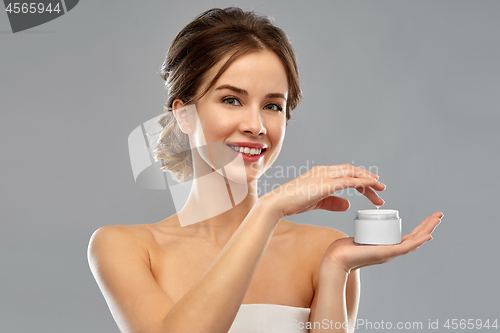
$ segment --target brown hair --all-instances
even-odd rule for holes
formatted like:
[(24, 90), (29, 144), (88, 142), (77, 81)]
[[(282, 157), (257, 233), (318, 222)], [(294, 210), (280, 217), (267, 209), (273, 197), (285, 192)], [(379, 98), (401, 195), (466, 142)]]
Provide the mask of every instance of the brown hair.
[[(192, 104), (206, 93), (231, 64), (235, 60), (240, 56), (252, 52), (266, 50), (273, 51), (281, 60), (286, 71), (289, 90), (286, 106), (286, 121), (290, 120), (291, 112), (298, 104), (301, 98), (298, 74), (298, 67), (292, 47), (285, 33), (273, 24), (270, 18), (234, 7), (230, 7), (223, 9), (215, 8), (202, 13), (184, 28), (174, 40), (160, 69), (160, 75), (165, 82), (165, 86), (168, 92), (168, 99), (164, 106), (164, 115), (160, 116), (158, 123), (162, 129), (155, 152), (155, 160), (162, 160), (162, 169), (170, 171), (176, 180), (183, 182), (192, 176), (192, 158), (187, 135), (181, 131), (172, 113), (173, 101), (178, 98), (183, 101), (184, 105)], [(207, 71), (220, 62), (227, 58), (209, 84), (201, 91), (202, 82), (205, 78)]]

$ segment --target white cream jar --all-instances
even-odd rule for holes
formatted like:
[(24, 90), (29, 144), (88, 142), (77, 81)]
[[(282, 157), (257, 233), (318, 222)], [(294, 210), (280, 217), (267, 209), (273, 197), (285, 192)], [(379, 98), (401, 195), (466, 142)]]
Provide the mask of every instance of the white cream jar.
[(358, 210), (354, 222), (354, 242), (357, 244), (382, 245), (389, 245), (401, 243), (401, 219), (399, 216), (399, 211), (387, 209), (374, 209), (370, 210)]

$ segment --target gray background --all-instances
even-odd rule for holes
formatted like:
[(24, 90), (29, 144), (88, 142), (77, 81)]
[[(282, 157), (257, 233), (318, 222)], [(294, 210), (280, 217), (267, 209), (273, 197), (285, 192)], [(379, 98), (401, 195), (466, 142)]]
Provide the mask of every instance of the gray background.
[[(304, 100), (294, 113), (281, 154), (275, 167), (351, 163), (358, 166), (375, 167), (388, 188), (383, 195), (387, 208), (399, 209), (406, 233), (437, 209), (446, 214), (432, 241), (407, 256), (384, 265), (362, 269), (362, 293), (358, 318), (375, 322), (422, 321), (427, 328), (429, 318), (443, 326), (445, 319), (500, 319), (498, 303), (498, 203), (499, 177), (498, 135), (500, 96), (500, 1), (221, 1), (81, 1), (72, 11), (55, 20), (22, 33), (11, 34), (6, 13), (0, 14), (1, 185), (0, 278), (0, 332), (118, 332), (117, 328), (87, 265), (86, 251), (91, 233), (102, 225), (154, 223), (174, 213), (169, 192), (143, 189), (134, 184), (127, 147), (128, 134), (139, 124), (159, 114), (166, 95), (157, 71), (171, 42), (180, 29), (201, 12), (212, 7), (234, 5), (272, 15), (292, 40), (299, 62)], [(345, 213), (311, 212), (289, 218), (296, 222), (330, 226), (351, 234), (354, 211), (372, 207), (366, 199), (350, 192), (342, 194), (351, 200), (351, 210)], [(269, 179), (270, 183), (284, 183), (287, 179)]]

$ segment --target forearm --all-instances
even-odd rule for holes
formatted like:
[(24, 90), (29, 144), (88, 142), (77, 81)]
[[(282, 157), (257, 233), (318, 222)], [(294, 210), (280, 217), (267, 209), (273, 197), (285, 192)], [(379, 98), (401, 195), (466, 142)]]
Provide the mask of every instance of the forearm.
[(320, 328), (312, 329), (310, 333), (325, 332), (350, 332), (353, 330), (349, 326), (349, 322), (347, 314), (346, 297), (346, 288), (348, 276), (344, 269), (331, 265), (322, 265), (319, 273), (318, 292), (318, 296), (315, 313), (315, 317), (310, 319), (315, 323), (321, 323)]
[(267, 203), (259, 201), (250, 212), (222, 250), (205, 274), (176, 304), (165, 317), (164, 324), (165, 332), (227, 332), (233, 321), (243, 300), (256, 269), (279, 222), (279, 217), (270, 213)]

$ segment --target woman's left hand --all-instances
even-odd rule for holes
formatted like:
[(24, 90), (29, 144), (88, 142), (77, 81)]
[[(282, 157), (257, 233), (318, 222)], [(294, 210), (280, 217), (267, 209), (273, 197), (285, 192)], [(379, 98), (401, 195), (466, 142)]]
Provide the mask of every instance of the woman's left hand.
[(427, 218), (410, 233), (402, 237), (402, 243), (394, 245), (355, 245), (353, 237), (340, 238), (333, 242), (326, 251), (321, 264), (320, 269), (324, 269), (328, 270), (332, 266), (341, 266), (348, 274), (351, 270), (367, 266), (385, 263), (390, 261), (396, 257), (403, 255), (415, 250), (424, 243), (432, 239), (431, 233), (441, 221), (443, 214), (440, 212), (436, 212)]

